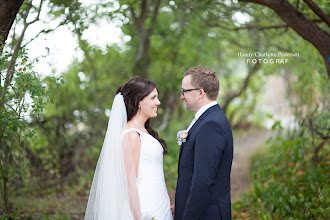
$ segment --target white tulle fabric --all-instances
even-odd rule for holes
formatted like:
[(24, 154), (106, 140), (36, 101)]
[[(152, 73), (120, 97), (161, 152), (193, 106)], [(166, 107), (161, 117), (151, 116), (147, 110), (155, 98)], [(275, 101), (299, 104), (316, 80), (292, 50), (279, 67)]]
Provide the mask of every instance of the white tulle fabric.
[(138, 195), (136, 183), (136, 176), (127, 140), (123, 142), (123, 129), (126, 125), (127, 121), (127, 116), (126, 109), (123, 97), (119, 92), (115, 97), (113, 103), (107, 130), (105, 138), (99, 158), (95, 172), (91, 188), (85, 215), (85, 220), (108, 220), (115, 219), (122, 220), (139, 219), (141, 214)]
[[(158, 220), (172, 220), (170, 208), (170, 203), (165, 184), (163, 169), (163, 151), (162, 147), (158, 141), (150, 135), (135, 129), (126, 129), (127, 117), (126, 109), (123, 96), (120, 93), (115, 96), (113, 103), (107, 130), (105, 138), (94, 175), (85, 215), (85, 220), (138, 220), (142, 217), (149, 216), (155, 217)], [(140, 134), (141, 144), (138, 173), (136, 175), (130, 148), (135, 147), (128, 144), (127, 134), (132, 131), (136, 131)]]

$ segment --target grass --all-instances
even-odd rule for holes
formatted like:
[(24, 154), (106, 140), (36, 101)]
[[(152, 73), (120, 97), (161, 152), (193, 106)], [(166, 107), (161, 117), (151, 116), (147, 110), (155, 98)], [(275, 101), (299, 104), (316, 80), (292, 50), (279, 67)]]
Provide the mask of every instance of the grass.
[(87, 198), (71, 195), (60, 195), (54, 196), (50, 195), (48, 196), (13, 196), (9, 198), (11, 204), (14, 204), (13, 211), (20, 210), (17, 214), (17, 219), (82, 219), (84, 215), (85, 210), (87, 203)]

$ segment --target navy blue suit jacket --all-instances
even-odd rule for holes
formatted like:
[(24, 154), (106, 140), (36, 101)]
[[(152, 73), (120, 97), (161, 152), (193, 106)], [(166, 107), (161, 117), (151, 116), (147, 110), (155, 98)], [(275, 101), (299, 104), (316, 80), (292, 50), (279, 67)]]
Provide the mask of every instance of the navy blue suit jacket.
[(230, 175), (233, 156), (233, 138), (231, 128), (227, 118), (218, 104), (211, 107), (202, 114), (189, 131), (186, 142), (181, 145), (178, 166), (178, 178), (175, 199), (175, 220), (192, 220), (196, 219), (211, 220), (227, 220), (231, 219)]

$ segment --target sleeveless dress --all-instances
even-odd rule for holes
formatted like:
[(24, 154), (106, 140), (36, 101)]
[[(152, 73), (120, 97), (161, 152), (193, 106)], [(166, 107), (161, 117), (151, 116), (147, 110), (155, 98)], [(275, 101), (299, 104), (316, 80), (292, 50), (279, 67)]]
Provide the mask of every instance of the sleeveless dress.
[(139, 196), (140, 205), (142, 216), (149, 215), (156, 218), (158, 220), (173, 220), (172, 214), (170, 208), (170, 201), (165, 183), (163, 167), (163, 149), (160, 143), (154, 137), (147, 133), (143, 132), (138, 129), (134, 128), (130, 128), (126, 130), (125, 129), (124, 134), (130, 132), (135, 131), (140, 134), (141, 145), (137, 178), (136, 182)]

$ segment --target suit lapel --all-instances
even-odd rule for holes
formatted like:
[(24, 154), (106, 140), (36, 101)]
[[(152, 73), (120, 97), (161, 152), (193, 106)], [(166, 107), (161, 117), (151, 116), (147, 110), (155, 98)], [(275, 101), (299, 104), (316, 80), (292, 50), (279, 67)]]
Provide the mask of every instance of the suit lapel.
[(192, 132), (198, 125), (202, 119), (201, 118), (200, 116), (198, 119), (191, 128), (188, 133), (188, 138), (189, 136)]
[[(194, 124), (191, 128), (188, 133), (187, 140), (189, 137), (189, 135), (191, 135), (193, 130), (197, 127), (198, 127), (198, 124), (210, 113), (214, 111), (221, 111), (220, 105), (216, 104), (205, 111)], [(178, 171), (179, 173), (179, 169), (180, 161), (183, 149), (184, 146), (182, 146), (186, 143), (182, 143), (180, 147), (179, 159), (178, 164)]]
[(221, 110), (220, 106), (217, 104), (213, 106), (206, 110), (199, 118), (192, 127), (189, 131), (188, 134), (188, 138), (189, 136), (196, 127), (198, 127), (198, 124), (210, 113), (214, 111), (218, 111)]

